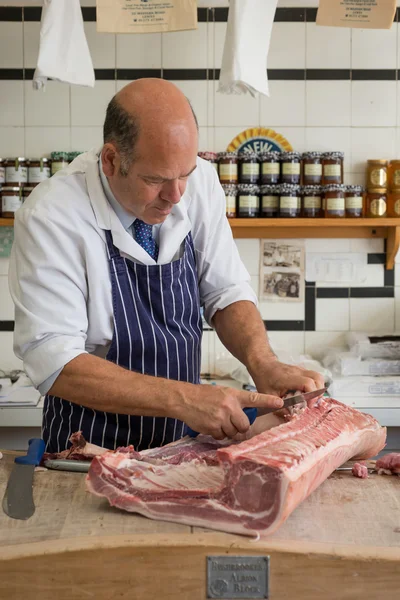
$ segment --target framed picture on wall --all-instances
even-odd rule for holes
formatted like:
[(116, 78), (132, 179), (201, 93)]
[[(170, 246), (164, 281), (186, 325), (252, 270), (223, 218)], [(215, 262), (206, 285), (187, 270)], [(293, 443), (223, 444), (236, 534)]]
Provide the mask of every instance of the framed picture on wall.
[(302, 302), (304, 298), (305, 275), (304, 270), (304, 240), (261, 240), (260, 250), (261, 254), (260, 258), (259, 299), (265, 301)]

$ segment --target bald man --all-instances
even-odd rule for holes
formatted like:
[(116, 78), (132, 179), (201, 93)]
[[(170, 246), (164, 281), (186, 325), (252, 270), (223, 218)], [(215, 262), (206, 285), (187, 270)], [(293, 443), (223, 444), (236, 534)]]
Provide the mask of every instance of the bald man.
[[(254, 406), (261, 410), (282, 405), (281, 397), (290, 389), (311, 391), (324, 385), (319, 374), (279, 363), (271, 350), (248, 275), (238, 255), (225, 214), (225, 197), (212, 165), (197, 157), (198, 143), (197, 121), (188, 101), (175, 85), (160, 79), (143, 79), (127, 85), (110, 101), (105, 118), (103, 147), (78, 156), (67, 168), (38, 186), (15, 216), (15, 237), (10, 266), (10, 288), (15, 304), (15, 350), (35, 386), (45, 395), (42, 432), (48, 452), (60, 452), (68, 447), (70, 434), (80, 429), (88, 441), (111, 449), (132, 444), (139, 450), (165, 445), (185, 436), (186, 426), (219, 439), (246, 434), (250, 425), (243, 407)], [(248, 368), (260, 393), (250, 393), (229, 388), (200, 385), (202, 321), (200, 307), (227, 349)]]

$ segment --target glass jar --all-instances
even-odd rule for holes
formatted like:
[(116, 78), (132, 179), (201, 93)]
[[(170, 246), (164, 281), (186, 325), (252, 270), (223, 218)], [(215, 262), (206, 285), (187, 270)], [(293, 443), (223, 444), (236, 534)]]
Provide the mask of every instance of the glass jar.
[(265, 185), (272, 185), (276, 184), (280, 182), (280, 152), (267, 152), (260, 155), (261, 167), (261, 183)]
[(81, 151), (71, 151), (73, 152), (68, 152), (68, 160), (70, 164), (76, 158), (84, 152)]
[(17, 185), (22, 186), (27, 183), (28, 179), (28, 161), (23, 157), (16, 158), (7, 158), (5, 162), (5, 184), (13, 186)]
[(322, 185), (337, 184), (343, 184), (343, 166), (344, 152), (327, 152), (322, 154)]
[(259, 186), (252, 184), (238, 184), (238, 193), (237, 214), (239, 218), (255, 218), (259, 216), (260, 198), (259, 196), (260, 190)]
[(389, 188), (393, 191), (400, 191), (400, 160), (394, 160), (389, 163), (388, 171), (389, 183)]
[(237, 193), (238, 193), (237, 186), (233, 184), (221, 184), (224, 191), (226, 199), (226, 216), (229, 218), (235, 218), (237, 215), (236, 205)]
[(361, 218), (364, 212), (363, 207), (363, 190), (362, 186), (352, 185), (347, 185), (345, 193), (345, 209), (346, 217), (353, 218)]
[(325, 217), (334, 218), (340, 218), (345, 217), (345, 196), (346, 186), (338, 184), (334, 184), (330, 185), (324, 186), (325, 203)]
[(369, 191), (371, 189), (382, 188), (380, 189), (387, 188), (388, 180), (388, 160), (375, 159), (377, 160), (367, 160), (367, 187)]
[(302, 173), (303, 171), (302, 181), (304, 186), (315, 185), (320, 185), (322, 181), (322, 164), (321, 159), (322, 153), (318, 152), (307, 152), (302, 154), (302, 167), (303, 165)]
[(261, 212), (260, 216), (266, 218), (275, 218), (279, 216), (279, 209), (280, 189), (280, 185), (265, 185), (261, 187)]
[(282, 153), (281, 160), (281, 179), (282, 183), (293, 184), (300, 184), (301, 158), (300, 153), (296, 152), (286, 152)]
[(201, 151), (203, 152), (198, 152), (198, 156), (211, 163), (214, 167), (218, 174), (218, 158), (217, 153), (213, 152), (205, 151)]
[(231, 184), (236, 184), (238, 181), (238, 158), (237, 153), (233, 152), (218, 152), (219, 172), (220, 183)]
[(366, 216), (370, 218), (382, 218), (387, 216), (387, 192), (385, 188), (375, 188), (368, 190), (367, 196), (366, 207)]
[(53, 175), (60, 170), (61, 170), (67, 167), (69, 163), (69, 153), (67, 152), (52, 152), (51, 155), (51, 174)]
[(318, 218), (322, 216), (322, 186), (305, 186), (301, 189), (302, 201), (302, 213), (303, 217), (310, 218)]
[(5, 182), (5, 163), (4, 159), (0, 158), (0, 186), (4, 184)]
[(388, 197), (387, 202), (387, 216), (392, 217), (399, 218), (400, 216), (400, 190), (396, 191), (390, 191)]
[(22, 200), (24, 203), (36, 186), (24, 186), (22, 189)]
[(239, 155), (240, 167), (240, 172), (239, 179), (240, 183), (258, 184), (260, 175), (260, 165), (259, 161), (258, 156), (255, 152), (244, 152)]
[(301, 211), (301, 204), (300, 187), (299, 185), (285, 184), (280, 184), (279, 217), (287, 218), (300, 217)]
[(44, 157), (39, 159), (33, 159), (29, 161), (28, 172), (28, 180), (29, 184), (36, 186), (41, 182), (51, 177), (50, 160)]
[(20, 186), (6, 186), (2, 188), (1, 195), (2, 216), (5, 218), (13, 218), (15, 213), (22, 205), (23, 201), (22, 192), (23, 188)]

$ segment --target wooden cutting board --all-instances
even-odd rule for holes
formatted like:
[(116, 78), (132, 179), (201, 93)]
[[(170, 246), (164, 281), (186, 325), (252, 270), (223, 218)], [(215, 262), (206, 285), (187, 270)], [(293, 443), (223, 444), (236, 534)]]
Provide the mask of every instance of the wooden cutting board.
[[(65, 600), (76, 592), (80, 598), (152, 600), (206, 600), (206, 557), (210, 555), (270, 555), (270, 599), (323, 600), (398, 599), (400, 586), (400, 477), (371, 475), (367, 480), (356, 479), (349, 472), (336, 472), (296, 509), (283, 526), (273, 535), (260, 541), (167, 522), (155, 521), (109, 507), (107, 502), (85, 491), (84, 474), (48, 470), (35, 473), (34, 484), (35, 514), (27, 521), (16, 521), (0, 513), (0, 598), (10, 600), (51, 599)], [(0, 501), (3, 495), (15, 453), (5, 452), (0, 464)]]

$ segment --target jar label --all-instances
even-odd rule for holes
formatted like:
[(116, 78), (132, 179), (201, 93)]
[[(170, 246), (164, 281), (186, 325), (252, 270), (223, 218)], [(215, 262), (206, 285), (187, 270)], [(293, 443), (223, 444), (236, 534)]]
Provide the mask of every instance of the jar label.
[(282, 164), (282, 174), (285, 175), (300, 175), (300, 163), (295, 163), (285, 162), (283, 163)]
[(385, 185), (387, 180), (387, 176), (386, 169), (382, 168), (379, 168), (371, 170), (370, 175), (370, 180), (373, 185), (377, 187), (381, 187)]
[(262, 174), (268, 174), (279, 175), (280, 171), (280, 164), (278, 163), (268, 163), (266, 162), (262, 164)]
[(15, 166), (7, 166), (6, 169), (6, 179), (7, 183), (26, 183), (28, 180), (28, 172), (27, 167), (21, 166), (17, 169), (15, 169)]
[(326, 207), (328, 211), (340, 210), (344, 211), (345, 207), (345, 199), (343, 198), (327, 198), (326, 201)]
[(346, 209), (362, 209), (363, 205), (363, 200), (361, 196), (356, 196), (352, 197), (346, 197), (345, 201)]
[(0, 166), (0, 184), (4, 183), (5, 181), (5, 168), (2, 166)]
[(2, 200), (2, 212), (16, 212), (22, 205), (22, 198), (19, 196), (9, 196), (3, 195)]
[(50, 167), (43, 167), (42, 171), (40, 167), (29, 167), (29, 183), (39, 183), (44, 180), (50, 178)]
[(212, 164), (218, 174), (219, 167), (218, 166), (218, 162), (213, 162), (210, 164)]
[(341, 177), (341, 165), (339, 164), (327, 164), (325, 165), (324, 166), (324, 176), (327, 177)]
[(230, 164), (220, 164), (219, 167), (219, 173), (221, 181), (228, 180), (237, 180), (238, 169), (237, 168), (237, 164), (233, 163), (228, 163)]
[(381, 216), (385, 214), (386, 210), (386, 202), (382, 199), (375, 199), (371, 201), (370, 206), (370, 213), (376, 216)]
[(268, 208), (277, 209), (279, 205), (278, 198), (277, 196), (262, 196), (262, 208)]
[(400, 216), (400, 200), (397, 200), (394, 204), (394, 210), (395, 214)]
[(321, 176), (322, 174), (322, 163), (316, 164), (310, 163), (312, 164), (305, 164), (304, 167), (304, 175), (309, 176)]
[(393, 185), (396, 187), (400, 187), (400, 170), (395, 170), (393, 173)]
[(241, 169), (242, 175), (256, 175), (258, 176), (260, 171), (259, 167), (259, 163), (245, 163), (241, 165)]
[(226, 196), (226, 209), (228, 213), (236, 212), (236, 196)]
[(281, 196), (280, 199), (280, 208), (285, 209), (297, 209), (299, 206), (299, 198), (296, 196)]
[(259, 207), (259, 196), (247, 195), (245, 196), (239, 196), (239, 207), (242, 208), (251, 208), (258, 209)]
[(320, 209), (321, 207), (321, 197), (319, 196), (305, 196), (304, 199), (304, 208), (309, 209)]
[(68, 165), (69, 164), (65, 161), (53, 161), (51, 167), (51, 171), (53, 175), (57, 172), (67, 167)]

